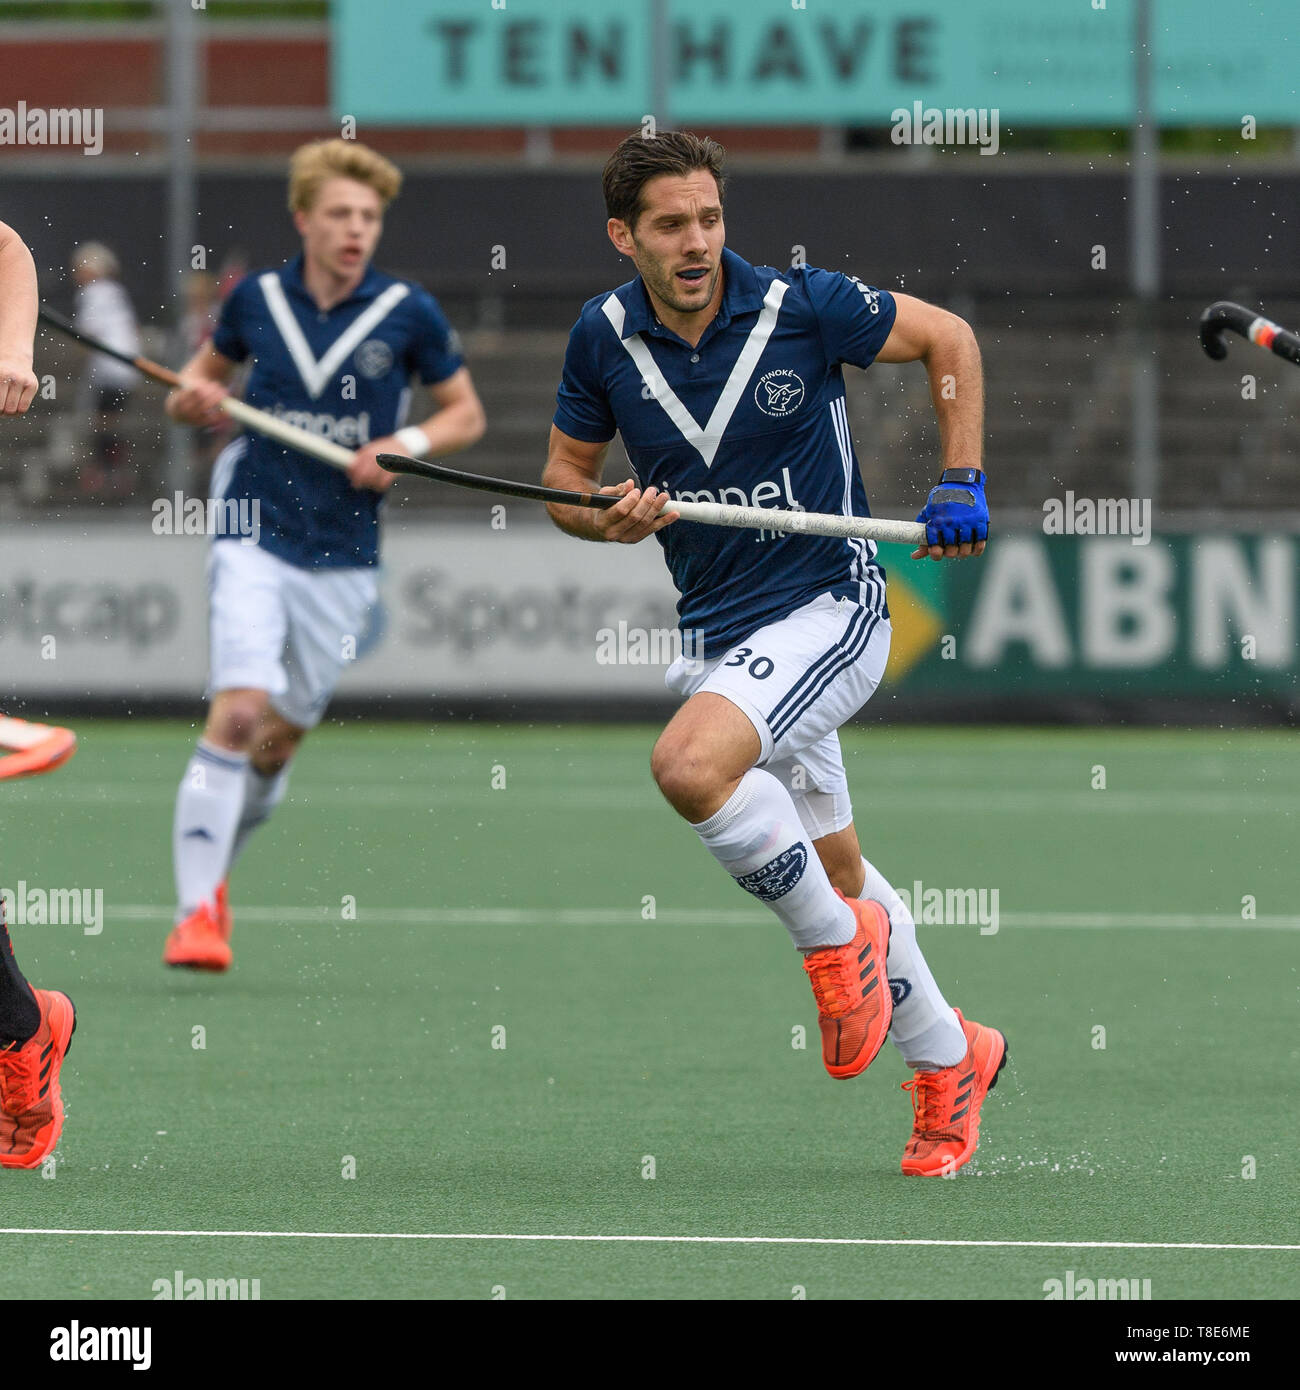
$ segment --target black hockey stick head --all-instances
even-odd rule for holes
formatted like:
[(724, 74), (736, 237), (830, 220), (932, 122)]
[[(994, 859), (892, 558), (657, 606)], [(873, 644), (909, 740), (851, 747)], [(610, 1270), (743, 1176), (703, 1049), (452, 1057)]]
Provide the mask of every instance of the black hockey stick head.
[(1243, 306), (1229, 301), (1217, 301), (1206, 308), (1200, 318), (1199, 328), (1201, 345), (1206, 354), (1214, 360), (1224, 360), (1228, 354), (1226, 331), (1230, 330), (1247, 337), (1250, 324), (1258, 316)]
[(430, 478), (437, 481), (453, 481), (443, 477), (440, 469), (435, 465), (403, 455), (387, 453), (382, 453), (377, 456), (378, 464), (390, 472)]

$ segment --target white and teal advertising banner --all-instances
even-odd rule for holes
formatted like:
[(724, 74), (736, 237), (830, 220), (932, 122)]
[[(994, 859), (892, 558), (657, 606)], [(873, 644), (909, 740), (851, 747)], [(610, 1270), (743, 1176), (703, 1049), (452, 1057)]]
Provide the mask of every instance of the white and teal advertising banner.
[[(1221, 529), (1140, 537), (998, 532), (981, 560), (938, 564), (908, 559), (908, 547), (882, 546), (893, 632), (886, 687), (950, 700), (957, 710), (972, 700), (1207, 698), (1300, 705), (1300, 534), (1250, 534)], [(664, 686), (665, 669), (677, 653), (675, 595), (658, 545), (593, 545), (574, 540), (537, 518), (533, 503), (509, 503), (506, 526), (496, 526), (487, 501), (476, 519), (386, 525), (381, 583), (386, 620), (343, 677), (339, 694), (358, 698), (586, 698), (602, 710), (627, 699), (673, 701)], [(201, 696), (207, 675), (207, 548), (202, 536), (156, 535), (145, 512), (98, 526), (47, 523), (12, 527), (0, 552), (0, 709), (14, 696), (160, 698)]]
[[(892, 124), (894, 111), (913, 107), (997, 109), (1002, 122), (1056, 126), (1125, 125), (1133, 111), (1135, 0), (665, 0), (663, 64), (669, 110), (674, 124)], [(653, 0), (333, 0), (333, 103), (338, 115), (372, 123), (467, 125), (634, 124), (653, 111)], [(1154, 103), (1161, 122), (1172, 125), (1300, 124), (1300, 0), (1150, 0)]]

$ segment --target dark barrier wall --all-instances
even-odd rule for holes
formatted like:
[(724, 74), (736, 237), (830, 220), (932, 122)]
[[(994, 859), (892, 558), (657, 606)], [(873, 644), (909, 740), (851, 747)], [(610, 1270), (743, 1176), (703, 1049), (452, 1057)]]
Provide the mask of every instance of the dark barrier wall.
[[(983, 159), (951, 173), (884, 172), (874, 159), (860, 172), (734, 170), (728, 198), (729, 243), (753, 262), (788, 265), (799, 245), (808, 260), (923, 295), (1054, 292), (1118, 298), (1128, 289), (1128, 182), (1125, 173), (989, 172)], [(465, 293), (501, 291), (510, 314), (510, 290), (561, 291), (571, 305), (626, 278), (625, 264), (607, 243), (597, 168), (585, 172), (414, 172), (388, 220), (381, 260), (386, 266)], [(1300, 174), (1199, 174), (1190, 169), (1163, 176), (1160, 203), (1164, 287), (1168, 292), (1208, 296), (1294, 291), (1300, 258)], [(49, 299), (69, 293), (58, 277), (75, 242), (97, 238), (115, 247), (124, 262), (126, 281), (144, 316), (157, 316), (164, 306), (165, 183), (161, 177), (115, 173), (112, 183), (67, 171), (53, 177), (6, 173), (1, 212), (33, 245)], [(274, 262), (296, 250), (281, 173), (203, 175), (200, 182), (200, 235), (213, 265), (234, 248), (244, 248), (255, 266)], [(1104, 247), (1106, 270), (1093, 269), (1097, 246)]]

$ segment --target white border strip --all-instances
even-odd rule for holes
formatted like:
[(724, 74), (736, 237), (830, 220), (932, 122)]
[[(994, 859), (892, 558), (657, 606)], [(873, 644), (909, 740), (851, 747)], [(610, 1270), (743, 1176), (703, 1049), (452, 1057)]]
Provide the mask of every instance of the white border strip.
[[(568, 909), (544, 907), (487, 908), (451, 907), (436, 909), (371, 905), (359, 900), (356, 919), (346, 919), (349, 925), (484, 926), (629, 926), (643, 922), (639, 910), (626, 905)], [(1248, 921), (1231, 914), (1015, 912), (1000, 912), (997, 926), (1019, 929), (1122, 929), (1215, 930), (1236, 933), (1253, 929), (1300, 931), (1300, 915), (1263, 915)], [(265, 924), (327, 925), (344, 923), (338, 906), (285, 906), (245, 905), (235, 900), (231, 907), (239, 919)], [(750, 926), (771, 924), (773, 918), (765, 911), (738, 909), (659, 909), (655, 919), (659, 926)], [(171, 923), (176, 912), (173, 905), (109, 904), (105, 904), (112, 919)], [(980, 923), (931, 923), (923, 921), (918, 924), (922, 929), (979, 927)]]
[(0, 1228), (0, 1236), (72, 1236), (252, 1238), (334, 1240), (498, 1241), (505, 1242), (800, 1245), (871, 1247), (1104, 1249), (1298, 1252), (1300, 1244), (1253, 1244), (1177, 1242), (961, 1240), (905, 1238), (863, 1238), (679, 1235), (593, 1235), (389, 1232), (342, 1232), (63, 1228)]

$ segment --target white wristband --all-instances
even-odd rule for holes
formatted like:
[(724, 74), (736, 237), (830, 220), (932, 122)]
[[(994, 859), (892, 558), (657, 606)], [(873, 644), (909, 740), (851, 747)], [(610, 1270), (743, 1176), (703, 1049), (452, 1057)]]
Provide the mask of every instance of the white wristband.
[(412, 425), (397, 431), (394, 436), (408, 456), (418, 459), (422, 459), (430, 452), (431, 448), (429, 441), (422, 428)]

